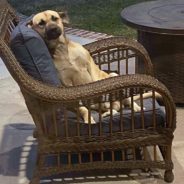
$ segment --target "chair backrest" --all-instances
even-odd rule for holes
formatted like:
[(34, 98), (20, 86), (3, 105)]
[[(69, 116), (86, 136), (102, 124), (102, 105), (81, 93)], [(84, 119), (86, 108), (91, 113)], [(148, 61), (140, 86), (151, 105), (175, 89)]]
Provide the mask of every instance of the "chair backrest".
[(0, 8), (1, 12), (0, 10), (0, 21), (1, 19), (0, 26), (0, 37), (5, 43), (9, 43), (10, 39), (10, 37), (11, 33), (17, 24), (18, 22), (18, 16), (17, 18), (16, 13), (14, 9), (5, 1), (3, 1)]
[[(22, 68), (11, 50), (10, 45), (10, 39), (11, 33), (19, 21), (15, 11), (14, 10), (6, 1), (3, 1), (3, 2), (0, 7), (0, 56), (2, 59), (6, 67), (15, 81), (17, 82), (23, 95), (29, 111), (32, 116), (34, 116), (33, 108), (32, 107), (37, 99), (35, 96), (34, 91), (41, 91), (43, 90), (38, 87), (42, 86), (44, 88), (45, 86), (49, 87), (47, 85), (40, 82), (34, 79), (23, 70), (25, 69)], [(31, 103), (32, 101), (33, 105)], [(35, 119), (34, 117), (32, 118)]]
[(20, 76), (21, 76), (20, 73), (25, 73), (18, 63), (11, 50), (9, 46), (10, 42), (10, 37), (13, 30), (18, 23), (18, 18), (14, 9), (4, 0), (5, 1), (1, 1), (0, 12), (0, 56), (2, 59), (8, 70), (13, 77), (16, 81), (18, 83), (21, 81)]
[(27, 90), (27, 86), (33, 88), (35, 87), (32, 87), (41, 82), (39, 82), (35, 80), (29, 75), (28, 75), (20, 65), (16, 58), (11, 50), (10, 45), (10, 40), (11, 34), (13, 30), (16, 26), (18, 24), (19, 20), (18, 16), (17, 16), (15, 11), (5, 0), (3, 1), (2, 2), (0, 8), (0, 56), (2, 59), (7, 68), (11, 75), (18, 84), (21, 90), (27, 91), (29, 91), (29, 89)]

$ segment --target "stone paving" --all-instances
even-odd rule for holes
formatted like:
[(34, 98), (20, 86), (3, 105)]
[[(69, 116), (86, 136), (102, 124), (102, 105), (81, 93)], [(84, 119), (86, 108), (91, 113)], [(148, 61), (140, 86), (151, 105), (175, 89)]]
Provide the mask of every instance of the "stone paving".
[[(0, 60), (0, 132), (0, 184), (28, 184), (32, 174), (34, 168), (36, 156), (36, 150), (37, 148), (36, 143), (32, 136), (32, 132), (35, 126), (34, 127), (33, 121), (25, 105), (24, 100), (16, 83), (12, 78), (6, 69), (1, 59)], [(157, 170), (151, 173), (142, 173), (138, 170), (134, 170), (136, 171), (131, 171), (128, 175), (119, 171), (98, 171), (90, 173), (90, 172), (83, 175), (76, 175), (70, 174), (66, 176), (61, 180), (54, 181), (51, 183), (83, 183), (90, 184), (94, 183), (99, 184), (105, 183), (106, 184), (110, 184), (114, 183), (119, 184), (164, 184), (163, 178), (163, 174), (161, 171)], [(184, 130), (184, 124), (181, 123), (184, 118), (184, 108), (178, 106), (177, 111), (177, 128), (175, 132), (175, 138), (173, 144), (173, 159), (175, 167), (174, 169), (175, 179), (173, 184), (183, 184), (184, 176), (184, 138), (183, 134)], [(93, 39), (88, 37), (84, 38), (79, 35), (75, 35), (69, 34), (68, 36), (72, 39), (83, 44), (85, 44), (96, 40), (95, 37)], [(44, 181), (44, 183), (48, 183), (50, 181)]]

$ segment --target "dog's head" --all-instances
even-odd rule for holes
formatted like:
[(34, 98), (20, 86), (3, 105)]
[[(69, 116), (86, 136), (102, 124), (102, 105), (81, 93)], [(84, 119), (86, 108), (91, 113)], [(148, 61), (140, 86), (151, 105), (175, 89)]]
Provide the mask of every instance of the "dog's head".
[(66, 13), (62, 12), (58, 12), (50, 10), (45, 10), (47, 11), (41, 12), (39, 13), (34, 16), (32, 20), (29, 24), (28, 26), (29, 26), (39, 33), (44, 39), (48, 41), (57, 40), (60, 36), (64, 36), (64, 24), (68, 23), (68, 17)]

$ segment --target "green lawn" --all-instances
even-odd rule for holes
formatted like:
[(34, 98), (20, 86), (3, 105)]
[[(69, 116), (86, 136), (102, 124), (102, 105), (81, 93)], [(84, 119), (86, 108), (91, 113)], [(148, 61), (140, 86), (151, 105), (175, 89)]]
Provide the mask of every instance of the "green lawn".
[(11, 4), (20, 12), (26, 15), (30, 15), (40, 11), (49, 9), (63, 11), (67, 11), (70, 18), (70, 27), (80, 28), (92, 31), (100, 32), (109, 34), (118, 35), (123, 35), (127, 37), (136, 37), (136, 31), (130, 28), (123, 24), (120, 17), (120, 13), (123, 8), (133, 4), (138, 3), (144, 1), (151, 1), (149, 0), (9, 0), (10, 4)]

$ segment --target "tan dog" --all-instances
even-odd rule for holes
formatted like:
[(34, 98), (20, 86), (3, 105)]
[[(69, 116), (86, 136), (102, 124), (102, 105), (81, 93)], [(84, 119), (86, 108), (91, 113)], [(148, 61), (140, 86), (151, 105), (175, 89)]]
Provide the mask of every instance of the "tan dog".
[[(45, 41), (51, 53), (60, 79), (65, 86), (73, 86), (80, 85), (111, 77), (118, 75), (114, 73), (109, 74), (99, 69), (97, 65), (94, 62), (88, 51), (84, 47), (79, 44), (67, 39), (64, 32), (64, 28), (63, 24), (68, 23), (68, 18), (65, 13), (58, 13), (54, 11), (48, 10), (37, 14), (33, 17), (32, 21), (29, 25), (41, 35)], [(88, 109), (83, 106), (79, 108), (79, 111), (84, 120), (85, 123), (88, 123)], [(116, 112), (120, 110), (120, 105), (119, 101), (115, 101), (112, 105), (113, 110)], [(109, 109), (110, 107), (109, 103), (103, 103), (103, 110), (108, 112), (106, 115), (109, 113)], [(131, 106), (131, 98), (126, 98), (123, 103), (127, 105)], [(141, 109), (134, 101), (134, 111), (140, 111)], [(95, 123), (95, 122), (91, 116), (91, 123)], [(93, 106), (94, 109), (98, 107)], [(152, 96), (150, 94), (146, 96)]]

